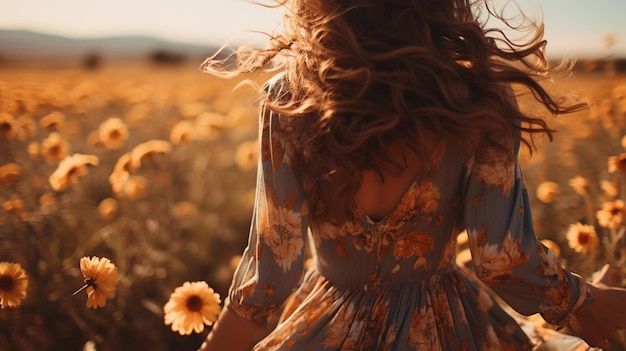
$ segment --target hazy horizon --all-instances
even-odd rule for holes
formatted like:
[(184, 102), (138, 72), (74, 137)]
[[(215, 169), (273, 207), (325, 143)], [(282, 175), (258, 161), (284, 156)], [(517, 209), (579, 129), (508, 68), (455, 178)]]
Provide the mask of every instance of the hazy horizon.
[[(180, 0), (175, 3), (165, 0), (109, 0), (105, 2), (89, 3), (82, 0), (0, 0), (0, 29), (25, 30), (66, 37), (83, 39), (109, 37), (144, 36), (180, 43), (209, 46), (227, 44), (237, 45), (243, 43), (264, 44), (268, 37), (258, 32), (273, 32), (278, 26), (284, 12), (251, 4), (245, 0)], [(556, 56), (589, 57), (604, 57), (609, 55), (626, 56), (626, 27), (623, 23), (623, 15), (626, 11), (626, 1), (614, 0), (597, 0), (592, 3), (586, 0), (550, 1), (526, 0), (523, 5), (531, 10), (531, 16), (535, 16), (542, 8), (545, 27), (545, 38), (548, 42), (548, 54)], [(616, 41), (610, 50), (606, 45), (605, 38), (607, 34), (612, 34)]]

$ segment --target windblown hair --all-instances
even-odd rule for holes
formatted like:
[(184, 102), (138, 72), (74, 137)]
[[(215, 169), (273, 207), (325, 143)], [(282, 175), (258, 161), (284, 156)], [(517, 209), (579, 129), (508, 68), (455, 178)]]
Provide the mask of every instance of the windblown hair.
[[(425, 134), (435, 135), (438, 140), (480, 157), (482, 148), (496, 148), (512, 159), (514, 150), (507, 143), (517, 131), (522, 131), (522, 140), (532, 151), (534, 134), (546, 134), (551, 141), (553, 132), (543, 118), (527, 115), (519, 110), (510, 86), (523, 86), (553, 115), (581, 110), (585, 105), (555, 99), (539, 84), (541, 80), (569, 67), (551, 67), (544, 53), (543, 24), (530, 21), (521, 12), (514, 18), (506, 18), (504, 9), (497, 11), (488, 0), (277, 0), (277, 6), (287, 6), (284, 31), (272, 37), (266, 49), (240, 48), (237, 52), (237, 69), (229, 71), (220, 70), (224, 62), (209, 58), (203, 65), (204, 70), (214, 74), (234, 74), (247, 73), (266, 67), (268, 63), (281, 61), (279, 68), (285, 70), (289, 94), (266, 102), (268, 108), (277, 113), (302, 118), (303, 154), (303, 173), (312, 216), (325, 219), (341, 218), (352, 210), (354, 195), (359, 187), (363, 170), (376, 170), (382, 178), (383, 171), (401, 171), (406, 166), (388, 161), (386, 151), (391, 143), (400, 143), (408, 147), (424, 161), (425, 170), (434, 167), (431, 156), (437, 146), (426, 141)], [(522, 43), (512, 40), (508, 35), (532, 30)], [(489, 28), (486, 23), (496, 20), (506, 29)]]

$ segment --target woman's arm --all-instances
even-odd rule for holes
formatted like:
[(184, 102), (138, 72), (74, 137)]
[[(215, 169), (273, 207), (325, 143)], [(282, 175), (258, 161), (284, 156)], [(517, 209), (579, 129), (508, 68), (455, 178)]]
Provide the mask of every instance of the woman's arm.
[(572, 312), (573, 316), (568, 323), (573, 330), (590, 345), (596, 347), (607, 347), (607, 341), (616, 341), (618, 336), (617, 332), (621, 329), (626, 329), (626, 289), (610, 287), (600, 282), (588, 283), (589, 295), (593, 302), (588, 304), (584, 304)]
[(265, 334), (265, 329), (250, 320), (240, 317), (226, 306), (223, 310), (206, 339), (198, 351), (219, 351), (223, 350), (242, 351), (250, 349), (254, 342), (258, 341)]

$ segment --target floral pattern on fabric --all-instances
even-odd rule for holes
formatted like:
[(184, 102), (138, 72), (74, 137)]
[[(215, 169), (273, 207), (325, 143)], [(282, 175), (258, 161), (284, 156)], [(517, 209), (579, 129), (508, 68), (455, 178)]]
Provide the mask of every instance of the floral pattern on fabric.
[[(309, 220), (303, 181), (299, 171), (302, 158), (300, 137), (296, 132), (296, 120), (262, 109), (260, 125), (260, 153), (256, 203), (247, 247), (233, 278), (227, 306), (240, 316), (262, 324), (283, 308), (277, 327), (254, 347), (254, 351), (303, 350), (384, 350), (393, 351), (428, 350), (530, 350), (533, 346), (516, 322), (484, 288), (485, 283), (514, 309), (523, 314), (541, 313), (550, 322), (556, 321), (566, 313), (579, 294), (570, 283), (570, 274), (559, 265), (558, 259), (541, 244), (534, 233), (527, 194), (516, 159), (487, 154), (479, 161), (466, 159), (463, 150), (447, 148), (438, 169), (424, 179), (415, 180), (392, 211), (379, 221), (373, 221), (358, 207), (353, 217), (339, 224)], [(456, 235), (467, 229), (476, 274), (455, 264)], [(304, 263), (309, 251), (316, 262), (306, 270)], [(269, 84), (279, 93), (283, 87), (279, 78)]]

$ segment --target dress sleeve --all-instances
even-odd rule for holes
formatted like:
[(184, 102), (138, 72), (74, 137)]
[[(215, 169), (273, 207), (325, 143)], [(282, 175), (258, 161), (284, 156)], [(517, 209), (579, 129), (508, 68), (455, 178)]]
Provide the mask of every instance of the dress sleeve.
[(261, 111), (259, 131), (259, 158), (256, 191), (255, 205), (248, 242), (239, 265), (234, 274), (226, 306), (242, 317), (253, 321), (260, 325), (264, 324), (272, 313), (282, 304), (298, 285), (303, 274), (304, 260), (304, 249), (308, 227), (307, 216), (307, 207), (303, 192), (301, 176), (296, 164), (298, 160), (297, 151), (299, 138), (293, 130), (293, 119), (280, 116), (263, 107)]
[(531, 211), (527, 189), (524, 184), (518, 160), (519, 135), (511, 147), (515, 150), (514, 157), (497, 156), (495, 151), (481, 154), (481, 161), (474, 159), (467, 164), (465, 195), (465, 222), (476, 275), (507, 303), (518, 312), (525, 315), (540, 313), (547, 322), (555, 325), (565, 317), (577, 300), (579, 292), (577, 281), (570, 273), (562, 267), (557, 256), (546, 248), (538, 239), (534, 231)]

